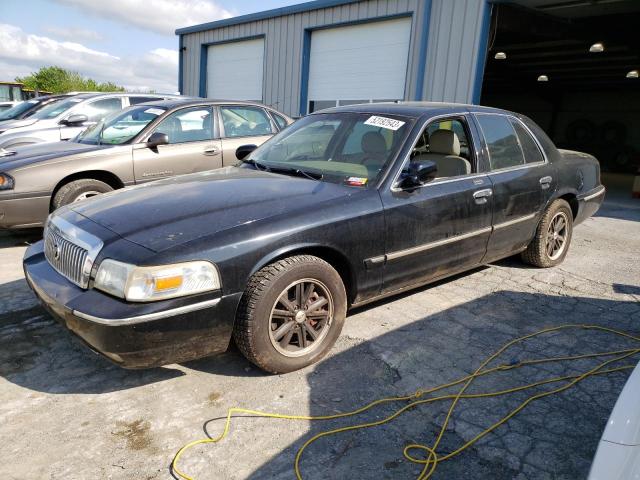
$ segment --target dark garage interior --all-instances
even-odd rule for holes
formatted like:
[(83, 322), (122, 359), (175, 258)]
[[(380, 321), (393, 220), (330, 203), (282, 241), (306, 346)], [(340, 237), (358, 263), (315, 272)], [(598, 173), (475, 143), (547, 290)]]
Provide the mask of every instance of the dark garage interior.
[(524, 113), (541, 125), (559, 147), (591, 153), (600, 160), (604, 183), (629, 190), (640, 165), (640, 80), (637, 73), (640, 68), (640, 0), (551, 1), (547, 0), (521, 0), (517, 4), (495, 4), (493, 8), (481, 103)]

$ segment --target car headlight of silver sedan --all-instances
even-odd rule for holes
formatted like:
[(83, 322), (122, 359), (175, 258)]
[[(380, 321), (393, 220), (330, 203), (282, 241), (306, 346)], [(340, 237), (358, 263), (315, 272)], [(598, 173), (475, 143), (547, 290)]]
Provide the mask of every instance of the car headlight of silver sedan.
[(105, 258), (100, 265), (94, 283), (94, 288), (124, 299), (134, 302), (146, 302), (179, 297), (220, 289), (220, 278), (216, 266), (208, 261), (193, 261), (168, 265), (147, 267), (141, 267)]

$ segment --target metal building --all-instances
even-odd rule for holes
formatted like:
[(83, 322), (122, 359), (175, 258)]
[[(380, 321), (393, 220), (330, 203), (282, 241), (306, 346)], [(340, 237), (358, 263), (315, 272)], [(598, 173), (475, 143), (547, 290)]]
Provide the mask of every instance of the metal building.
[(542, 126), (558, 146), (593, 153), (601, 162), (602, 171), (628, 175), (622, 181), (630, 184), (629, 175), (640, 171), (640, 37), (636, 33), (640, 18), (640, 0), (319, 0), (181, 29), (179, 29), (180, 59), (179, 90), (188, 95), (261, 101), (291, 115), (301, 115), (330, 106), (381, 100), (423, 100), (480, 103), (525, 113)]
[(470, 102), (479, 101), (490, 18), (490, 8), (486, 0), (317, 0), (301, 4), (184, 28), (178, 29), (180, 53), (179, 89), (183, 94), (203, 97), (258, 100), (291, 115), (302, 115), (325, 107), (380, 100), (425, 100)]

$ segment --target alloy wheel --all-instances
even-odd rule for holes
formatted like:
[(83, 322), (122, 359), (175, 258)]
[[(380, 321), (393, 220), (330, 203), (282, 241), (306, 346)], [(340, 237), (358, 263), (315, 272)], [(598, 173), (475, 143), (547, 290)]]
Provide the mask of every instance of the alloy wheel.
[(87, 191), (80, 194), (74, 199), (72, 203), (76, 203), (101, 194), (101, 192), (95, 191)]
[(323, 283), (316, 279), (305, 278), (294, 282), (284, 289), (276, 301), (271, 311), (269, 334), (272, 345), (281, 354), (288, 357), (299, 357), (318, 349), (327, 335), (331, 326), (334, 310), (334, 303), (333, 298), (329, 290)]
[(558, 259), (563, 253), (567, 244), (567, 239), (569, 220), (565, 212), (559, 212), (552, 218), (547, 232), (546, 243), (546, 252), (548, 257), (552, 260)]

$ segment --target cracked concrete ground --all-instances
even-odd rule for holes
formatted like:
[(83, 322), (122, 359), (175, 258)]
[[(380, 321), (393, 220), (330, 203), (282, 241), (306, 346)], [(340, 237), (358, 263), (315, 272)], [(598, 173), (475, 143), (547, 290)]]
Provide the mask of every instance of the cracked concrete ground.
[[(188, 441), (220, 433), (227, 407), (235, 406), (294, 414), (321, 415), (349, 410), (379, 397), (399, 395), (447, 382), (474, 371), (486, 356), (513, 337), (565, 323), (590, 323), (640, 333), (640, 203), (614, 201), (575, 230), (573, 244), (564, 265), (548, 270), (533, 269), (512, 258), (350, 313), (338, 345), (322, 363), (291, 374), (270, 377), (255, 369), (234, 350), (217, 357), (145, 371), (129, 371), (117, 368), (80, 345), (40, 308), (24, 282), (20, 264), (25, 242), (36, 240), (38, 232), (0, 236), (0, 441), (3, 447), (0, 477), (7, 479), (171, 479), (168, 468), (175, 451)], [(585, 479), (607, 418), (628, 375), (628, 371), (586, 379), (569, 391), (534, 402), (516, 417), (455, 458), (440, 464), (433, 479)], [(388, 425), (320, 440), (305, 452), (301, 464), (304, 479), (381, 478), (415, 478), (419, 470), (401, 456), (404, 446), (412, 442), (432, 444), (450, 403), (442, 402), (413, 409)], [(344, 420), (319, 423), (240, 418), (233, 424), (231, 437), (219, 445), (198, 446), (186, 455), (182, 468), (199, 479), (292, 479), (295, 451), (314, 433), (353, 422)], [(523, 392), (501, 397), (462, 400), (438, 450), (441, 454), (454, 450), (522, 402), (530, 393)], [(629, 348), (630, 342), (594, 331), (566, 331), (534, 340), (511, 350), (503, 362), (516, 362), (522, 359)], [(561, 364), (544, 364), (482, 378), (469, 389), (473, 393), (502, 389), (559, 375), (575, 375), (595, 365), (594, 359)], [(393, 411), (388, 405), (362, 416), (360, 421), (373, 421)]]

